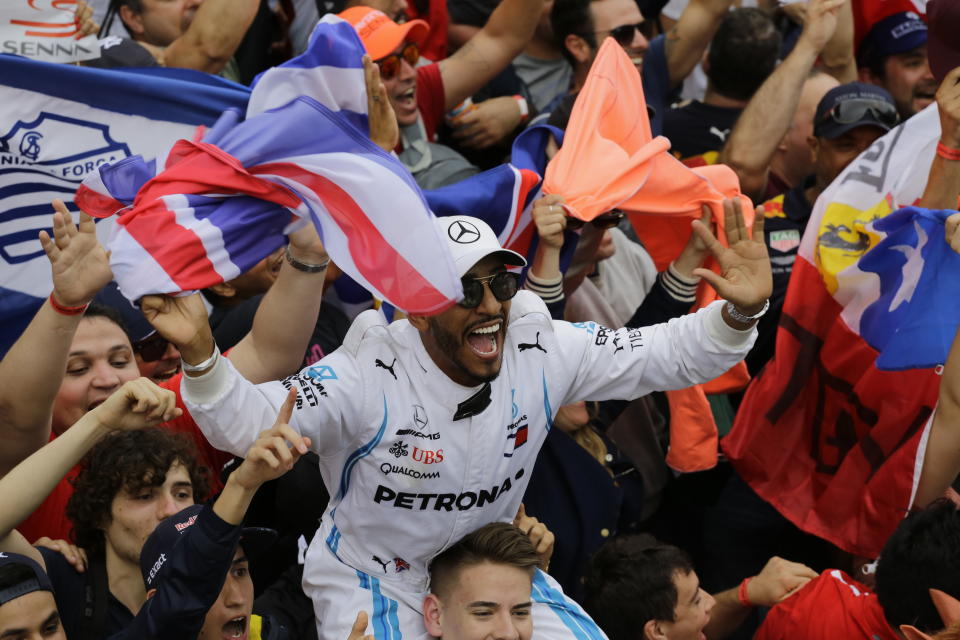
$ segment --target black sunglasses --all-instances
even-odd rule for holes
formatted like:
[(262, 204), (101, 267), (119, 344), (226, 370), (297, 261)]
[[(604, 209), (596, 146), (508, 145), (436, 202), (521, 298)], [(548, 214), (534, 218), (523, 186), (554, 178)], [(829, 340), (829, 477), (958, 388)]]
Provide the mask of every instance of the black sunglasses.
[(822, 116), (816, 123), (816, 127), (819, 127), (831, 119), (838, 124), (849, 124), (861, 120), (868, 112), (881, 124), (889, 128), (896, 126), (899, 121), (899, 115), (895, 106), (885, 101), (873, 99), (858, 98), (843, 101), (833, 107)]
[[(618, 209), (615, 209), (597, 216), (589, 222), (598, 229), (603, 230), (618, 226), (621, 221), (625, 216), (624, 212)], [(566, 228), (572, 230), (579, 230), (588, 222), (569, 215), (566, 219)]]
[(167, 350), (169, 342), (158, 333), (155, 332), (146, 338), (137, 342), (133, 346), (134, 352), (140, 356), (143, 361), (148, 362), (153, 362), (161, 359)]
[(484, 282), (488, 286), (496, 299), (501, 302), (512, 299), (516, 294), (519, 288), (519, 274), (508, 272), (501, 272), (490, 276), (479, 278), (460, 278), (465, 296), (458, 303), (461, 307), (472, 309), (480, 305), (484, 297)]
[[(636, 32), (641, 32), (642, 35), (645, 22), (640, 22), (642, 23), (622, 25), (609, 30), (609, 35), (615, 39), (615, 41), (623, 47), (628, 47), (632, 44)], [(597, 31), (595, 34), (605, 33), (603, 31)]]

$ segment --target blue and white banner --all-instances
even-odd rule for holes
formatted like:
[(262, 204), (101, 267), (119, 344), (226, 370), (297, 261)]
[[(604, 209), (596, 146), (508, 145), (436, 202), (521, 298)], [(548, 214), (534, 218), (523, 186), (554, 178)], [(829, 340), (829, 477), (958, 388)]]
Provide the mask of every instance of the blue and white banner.
[[(6, 351), (28, 322), (51, 289), (49, 266), (37, 238), (40, 229), (50, 230), (52, 198), (61, 198), (74, 212), (73, 197), (82, 180), (103, 164), (138, 154), (150, 159), (166, 152), (178, 138), (193, 139), (197, 125), (212, 125), (227, 108), (245, 110), (250, 91), (245, 87), (197, 71), (169, 69), (103, 70), (34, 61), (0, 54), (0, 266), (0, 354)], [(105, 242), (112, 220), (98, 222), (98, 233)]]

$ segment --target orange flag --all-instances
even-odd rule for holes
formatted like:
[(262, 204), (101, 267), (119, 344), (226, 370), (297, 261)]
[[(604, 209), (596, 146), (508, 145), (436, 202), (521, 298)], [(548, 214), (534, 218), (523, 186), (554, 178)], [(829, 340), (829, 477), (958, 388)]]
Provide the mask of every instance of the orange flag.
[[(670, 141), (661, 136), (653, 138), (640, 77), (624, 50), (611, 38), (606, 39), (593, 63), (587, 79), (574, 104), (562, 147), (547, 166), (543, 192), (563, 195), (568, 215), (588, 221), (615, 208), (627, 213), (641, 241), (660, 271), (679, 255), (692, 233), (690, 222), (701, 217), (703, 204), (711, 208), (714, 220), (723, 220), (722, 200), (732, 197), (740, 197), (746, 225), (750, 228), (755, 214), (751, 201), (740, 193), (738, 177), (727, 165), (714, 165), (690, 168), (669, 154)], [(717, 430), (703, 388), (696, 387), (668, 393), (671, 410), (671, 444), (666, 463), (680, 471), (699, 471), (715, 466), (717, 458)], [(742, 362), (724, 376), (708, 383), (707, 391), (718, 392), (743, 388), (749, 379)], [(699, 307), (716, 299), (715, 292), (704, 283), (697, 295)], [(720, 243), (727, 243), (722, 223), (713, 226)]]

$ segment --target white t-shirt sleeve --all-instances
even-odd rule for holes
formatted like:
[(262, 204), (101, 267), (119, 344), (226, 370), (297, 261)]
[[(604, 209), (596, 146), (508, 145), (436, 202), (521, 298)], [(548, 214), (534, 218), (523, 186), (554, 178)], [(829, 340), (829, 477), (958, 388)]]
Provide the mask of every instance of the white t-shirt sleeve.
[(661, 324), (632, 329), (610, 329), (593, 322), (571, 324), (554, 320), (563, 370), (574, 374), (562, 404), (585, 400), (633, 399), (651, 392), (684, 388), (706, 382), (724, 373), (744, 358), (755, 341), (757, 330), (738, 331), (731, 328), (722, 320), (721, 311), (724, 302), (718, 301), (699, 311)]

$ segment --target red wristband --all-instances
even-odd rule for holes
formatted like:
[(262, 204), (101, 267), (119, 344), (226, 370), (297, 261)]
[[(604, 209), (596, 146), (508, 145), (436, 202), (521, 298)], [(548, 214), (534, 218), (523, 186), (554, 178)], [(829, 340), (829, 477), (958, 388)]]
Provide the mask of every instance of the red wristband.
[(949, 147), (940, 142), (937, 144), (937, 155), (945, 159), (953, 161), (960, 161), (960, 149)]
[(60, 304), (56, 301), (53, 293), (51, 293), (49, 299), (51, 305), (54, 310), (61, 315), (70, 316), (80, 315), (84, 313), (88, 307), (89, 303), (79, 306), (65, 306)]
[(753, 604), (749, 600), (747, 593), (747, 587), (748, 583), (752, 580), (752, 577), (748, 577), (743, 580), (740, 585), (738, 589), (738, 600), (742, 606), (749, 608), (753, 608)]

